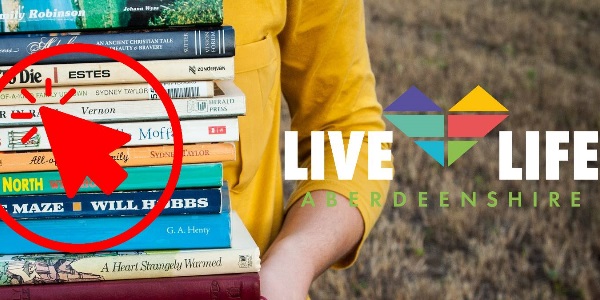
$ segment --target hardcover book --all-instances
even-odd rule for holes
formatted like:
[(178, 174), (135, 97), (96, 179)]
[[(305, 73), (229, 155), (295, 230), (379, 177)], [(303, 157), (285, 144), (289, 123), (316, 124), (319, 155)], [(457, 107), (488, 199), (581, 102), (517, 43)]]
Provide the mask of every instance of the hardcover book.
[(221, 25), (223, 20), (223, 7), (222, 0), (76, 0), (48, 0), (44, 1), (32, 0), (7, 0), (2, 2), (1, 27), (2, 32), (29, 32), (126, 28), (144, 28), (191, 25)]
[[(138, 83), (148, 82), (135, 71), (121, 62), (105, 62), (103, 63), (83, 63), (40, 65), (31, 65), (11, 79), (6, 88), (43, 87), (46, 83), (46, 79), (50, 79), (52, 86), (69, 86)], [(232, 80), (234, 76), (234, 57), (220, 57), (218, 58), (191, 59), (157, 60), (140, 61), (139, 63), (146, 68), (160, 81), (192, 81), (215, 80)], [(4, 75), (11, 67), (4, 66), (0, 68), (0, 75)]]
[[(121, 244), (108, 249), (110, 251), (130, 251), (149, 250), (226, 248), (231, 246), (230, 233), (231, 232), (229, 202), (223, 199), (223, 212), (219, 214), (185, 215), (160, 215), (147, 227), (137, 235)], [(21, 220), (20, 224), (37, 234), (56, 241), (78, 244), (102, 241), (115, 236), (138, 223), (145, 216), (124, 216), (122, 217), (71, 218)], [(13, 230), (4, 222), (0, 222), (0, 235), (3, 241), (0, 245), (0, 254), (11, 254), (54, 253), (57, 251), (43, 247), (28, 240)], [(117, 266), (114, 270), (118, 271), (122, 268)], [(130, 266), (125, 268), (134, 268)]]
[[(183, 143), (231, 142), (239, 140), (238, 122), (237, 118), (228, 118), (220, 119), (206, 119), (184, 120), (180, 122), (183, 139)], [(174, 141), (170, 121), (150, 121), (148, 122), (134, 122), (112, 123), (102, 124), (108, 127), (131, 135), (131, 139), (124, 147), (139, 146), (164, 145), (173, 145)], [(22, 127), (0, 128), (0, 151), (26, 151), (47, 150), (51, 149), (49, 140), (44, 127), (39, 126), (34, 134), (28, 139), (24, 141), (24, 137), (29, 133), (31, 127)]]
[[(11, 106), (0, 106), (0, 127), (33, 126), (42, 124), (42, 119), (39, 112), (40, 107), (45, 106), (89, 121), (107, 123), (111, 122), (168, 120), (168, 116), (161, 100), (146, 100), (144, 101), (120, 101), (106, 102), (72, 103), (61, 104), (57, 102), (53, 104), (27, 104)], [(218, 81), (215, 87), (216, 96), (209, 98), (179, 99), (172, 101), (180, 120), (207, 118), (214, 118), (235, 117), (246, 114), (245, 94), (231, 81)], [(31, 118), (23, 119), (14, 119), (10, 117), (14, 113), (22, 113), (27, 112), (31, 114)]]
[(71, 283), (76, 282), (152, 278), (190, 276), (256, 272), (260, 271), (260, 250), (235, 212), (231, 212), (231, 247), (222, 249), (171, 250), (163, 251), (100, 252), (96, 253), (78, 254), (58, 253), (25, 255), (21, 254), (0, 256), (0, 285), (44, 284), (49, 283)]
[[(2, 183), (2, 188), (0, 191), (0, 196), (39, 194), (63, 194), (65, 192), (60, 175), (58, 171), (41, 172), (5, 173), (0, 173), (0, 179)], [(129, 167), (123, 169), (127, 172), (128, 176), (117, 188), (116, 191), (146, 190), (155, 190), (164, 189), (167, 183), (172, 169), (172, 165), (165, 165), (163, 166)], [(198, 164), (182, 165), (179, 178), (176, 188), (219, 187), (223, 185), (223, 172), (222, 163), (216, 163), (212, 164)], [(79, 189), (78, 193), (95, 192), (101, 192), (94, 182), (86, 178)]]
[[(7, 196), (0, 198), (0, 204), (15, 219), (77, 218), (91, 217), (132, 216), (145, 215), (154, 208), (164, 190), (153, 190), (151, 191), (128, 191), (114, 192), (108, 196), (103, 193), (79, 193), (73, 198), (69, 198), (64, 194), (34, 195)], [(210, 214), (220, 213), (222, 200), (220, 187), (209, 189), (176, 189), (173, 193), (170, 200), (160, 215)]]
[[(109, 154), (121, 167), (153, 166), (158, 165), (170, 165), (173, 163), (174, 151), (174, 146), (162, 145), (164, 146), (153, 146), (127, 147), (118, 149)], [(39, 151), (35, 152), (18, 152), (0, 153), (0, 173), (50, 171), (57, 170), (57, 166), (52, 151)], [(182, 163), (187, 164), (210, 163), (236, 160), (236, 152), (234, 143), (229, 142), (227, 143), (210, 143), (188, 144), (183, 144), (183, 156)]]
[[(69, 99), (67, 103), (104, 102), (113, 101), (152, 100), (159, 100), (158, 95), (148, 83), (131, 83), (129, 84), (118, 84), (96, 85), (77, 86), (74, 93)], [(162, 84), (171, 99), (201, 98), (214, 97), (215, 85), (212, 81), (192, 81), (190, 82), (163, 82)], [(62, 98), (69, 93), (72, 87), (53, 87), (49, 96), (46, 93), (46, 87), (39, 88), (28, 88), (27, 93), (34, 97), (36, 104), (54, 104), (59, 103)], [(29, 100), (24, 92), (20, 89), (4, 88), (0, 94), (0, 106), (11, 106), (29, 104)], [(11, 117), (5, 114), (0, 116), (4, 118)]]
[[(59, 45), (79, 43), (84, 44), (91, 44), (103, 46), (119, 51), (137, 60), (185, 59), (190, 58), (222, 57), (233, 56), (235, 47), (234, 36), (234, 29), (230, 26), (196, 29), (184, 28), (180, 29), (160, 30), (115, 31), (107, 32), (78, 32), (23, 34), (17, 35), (0, 35), (0, 65), (13, 65), (29, 55), (41, 50)], [(80, 62), (106, 62), (112, 60), (102, 56), (79, 53), (69, 53), (44, 59), (40, 64), (47, 64)]]
[(0, 299), (12, 299), (51, 300), (80, 299), (93, 300), (163, 300), (167, 299), (188, 300), (208, 299), (215, 300), (260, 300), (260, 281), (258, 273), (244, 273), (242, 274), (233, 274), (168, 278), (150, 279), (139, 279), (97, 282), (82, 282), (60, 285), (29, 285), (0, 287)]

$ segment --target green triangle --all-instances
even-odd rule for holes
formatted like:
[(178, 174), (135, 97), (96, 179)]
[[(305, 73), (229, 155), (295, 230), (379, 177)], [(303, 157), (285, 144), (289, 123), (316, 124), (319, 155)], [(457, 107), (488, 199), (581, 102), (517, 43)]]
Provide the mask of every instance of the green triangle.
[(452, 165), (455, 161), (463, 155), (478, 142), (476, 141), (448, 141), (448, 166)]

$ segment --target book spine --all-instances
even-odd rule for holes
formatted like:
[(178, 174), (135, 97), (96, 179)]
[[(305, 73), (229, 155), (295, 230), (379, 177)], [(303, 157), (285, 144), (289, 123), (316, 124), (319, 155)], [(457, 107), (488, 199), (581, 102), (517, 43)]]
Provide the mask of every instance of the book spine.
[[(120, 148), (110, 154), (113, 159), (122, 167), (131, 167), (161, 165), (169, 165), (173, 163), (174, 151), (173, 146), (164, 146), (132, 147)], [(25, 172), (50, 171), (58, 170), (52, 151), (40, 151), (38, 152), (18, 152), (0, 153), (0, 173)], [(202, 144), (187, 144), (183, 146), (183, 164), (212, 163), (212, 162), (233, 161), (236, 157), (235, 145), (232, 143), (206, 143)]]
[[(91, 44), (103, 46), (119, 51), (139, 61), (146, 60), (181, 59), (215, 57), (226, 57), (234, 55), (234, 32), (231, 26), (219, 28), (210, 28), (198, 30), (180, 30), (137, 32), (102, 33), (80, 32), (64, 34), (49, 33), (45, 34), (17, 35), (8, 35), (0, 36), (0, 65), (13, 65), (28, 56), (38, 51), (59, 45), (78, 43), (83, 44)], [(42, 61), (41, 64), (100, 62), (112, 61), (106, 57), (81, 53), (69, 53), (48, 58)]]
[[(41, 172), (5, 173), (0, 174), (0, 179), (2, 183), (2, 188), (0, 191), (0, 196), (44, 194), (63, 194), (65, 192), (60, 175), (57, 171)], [(157, 190), (164, 189), (172, 169), (171, 165), (163, 166), (129, 167), (124, 170), (129, 174), (125, 181), (117, 187), (116, 191), (149, 190)], [(223, 183), (223, 170), (221, 162), (211, 164), (201, 164), (183, 165), (180, 174), (176, 188), (220, 187)], [(98, 192), (102, 192), (93, 181), (86, 178), (79, 189), (79, 193)]]
[[(185, 120), (180, 122), (184, 143), (228, 142), (239, 140), (238, 123), (236, 118), (229, 118), (227, 119), (209, 119)], [(128, 147), (135, 146), (166, 145), (173, 145), (173, 133), (169, 121), (153, 121), (151, 122), (138, 122), (112, 123), (104, 124), (104, 126), (130, 134), (133, 138), (124, 146)], [(47, 150), (51, 149), (47, 135), (43, 127), (38, 127), (37, 133), (24, 144), (22, 142), (22, 137), (31, 129), (28, 127), (17, 127), (15, 128), (0, 128), (0, 151), (24, 151)]]
[(1, 30), (7, 32), (24, 32), (107, 29), (124, 28), (143, 28), (190, 25), (220, 25), (223, 21), (223, 5), (222, 0), (194, 1), (171, 1), (155, 0), (133, 1), (112, 1), (82, 0), (77, 1), (65, 0), (39, 1), (28, 1), (22, 0), (8, 2), (2, 5), (2, 20), (5, 24)]
[[(131, 251), (143, 249), (148, 250), (181, 249), (223, 248), (231, 246), (230, 239), (231, 224), (229, 211), (218, 214), (192, 215), (172, 215), (160, 216), (139, 234), (123, 243), (108, 249), (110, 251)], [(121, 217), (71, 218), (31, 220), (21, 220), (20, 224), (39, 235), (57, 241), (80, 244), (101, 241), (115, 236), (138, 223), (145, 216), (125, 216)], [(38, 245), (26, 239), (14, 231), (4, 223), (0, 221), (0, 234), (4, 242), (0, 244), (0, 253), (13, 254), (52, 253), (56, 251)]]
[[(42, 125), (42, 119), (39, 112), (40, 107), (45, 106), (89, 121), (98, 122), (150, 121), (155, 120), (169, 120), (162, 101), (149, 100), (136, 101), (96, 102), (87, 103), (43, 104), (18, 105), (9, 107), (0, 105), (0, 127), (31, 126)], [(174, 100), (173, 103), (180, 120), (203, 118), (228, 117), (235, 117), (245, 114), (246, 109), (244, 97), (231, 97), (224, 96), (215, 98), (182, 99)], [(26, 112), (31, 113), (32, 118), (26, 119), (11, 119), (11, 114)]]
[[(1, 285), (39, 284), (52, 283), (74, 283), (84, 281), (107, 281), (118, 280), (194, 276), (259, 272), (260, 268), (259, 251), (257, 247), (239, 249), (216, 249), (177, 251), (163, 251), (157, 252), (139, 251), (135, 254), (126, 254), (114, 252), (105, 252), (86, 254), (8, 255), (0, 256), (0, 278), (8, 278)], [(28, 266), (37, 271), (37, 278), (19, 273), (17, 269), (23, 270), (24, 266)]]
[[(162, 189), (154, 191), (133, 191), (115, 192), (109, 195), (101, 193), (82, 193), (71, 199), (64, 194), (46, 195), (26, 195), (2, 197), (0, 203), (14, 219), (74, 218), (93, 217), (128, 216), (146, 215), (155, 205), (162, 194)], [(160, 215), (208, 214), (221, 213), (221, 188), (212, 189), (178, 189), (174, 191), (169, 202)]]
[[(132, 84), (96, 85), (82, 86), (78, 86), (75, 93), (69, 100), (67, 104), (76, 103), (118, 101), (126, 101), (160, 99), (153, 89), (148, 83), (134, 83)], [(192, 82), (166, 82), (162, 83), (171, 99), (198, 98), (214, 97), (214, 84), (210, 81), (194, 81)], [(36, 104), (52, 104), (59, 103), (62, 98), (68, 93), (71, 87), (53, 87), (51, 96), (46, 96), (46, 88), (27, 88), (28, 92), (36, 98)], [(20, 89), (4, 89), (0, 94), (0, 106), (7, 106), (28, 104), (28, 100), (24, 95)], [(8, 117), (4, 114), (3, 118)]]
[[(7, 86), (9, 88), (40, 87), (45, 85), (46, 78), (50, 78), (53, 86), (68, 86), (91, 85), (135, 83), (146, 82), (136, 71), (119, 62), (106, 62), (102, 63), (87, 63), (40, 65), (31, 65), (14, 77)], [(190, 59), (162, 60), (156, 60), (140, 61), (140, 64), (147, 68), (159, 81), (192, 81), (215, 80), (232, 80), (234, 75), (234, 57), (222, 57), (220, 58)], [(0, 67), (0, 76), (5, 73), (11, 68), (8, 66)]]
[[(150, 279), (137, 279), (118, 281), (92, 282), (85, 282), (85, 276), (80, 282), (63, 285), (29, 285), (0, 287), (0, 299), (60, 300), (71, 299), (102, 300), (119, 300), (123, 299), (134, 300), (162, 300), (166, 299), (193, 300), (201, 299), (222, 300), (236, 299), (241, 300), (260, 300), (260, 281), (258, 273), (247, 273), (245, 274), (236, 274)], [(39, 281), (45, 281), (47, 277), (35, 279)], [(53, 268), (51, 265), (45, 268)]]

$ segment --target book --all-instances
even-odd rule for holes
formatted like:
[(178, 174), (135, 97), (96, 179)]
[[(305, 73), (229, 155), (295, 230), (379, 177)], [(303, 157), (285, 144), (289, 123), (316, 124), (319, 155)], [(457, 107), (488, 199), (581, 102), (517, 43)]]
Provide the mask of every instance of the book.
[[(0, 191), (0, 196), (46, 194), (63, 194), (65, 192), (60, 175), (57, 171), (41, 172), (5, 173), (0, 173), (0, 177), (2, 184), (2, 188)], [(117, 187), (116, 191), (147, 190), (157, 190), (165, 188), (172, 169), (172, 165), (166, 165), (162, 166), (128, 167), (123, 169), (128, 173), (128, 177)], [(179, 177), (176, 187), (181, 188), (216, 187), (223, 186), (223, 170), (222, 163), (214, 163), (212, 164), (198, 164), (182, 165), (181, 171)], [(101, 192), (94, 182), (86, 178), (79, 189), (79, 193), (96, 192)]]
[(231, 211), (231, 247), (224, 249), (205, 249), (154, 251), (105, 252), (79, 254), (59, 253), (22, 255), (0, 255), (0, 285), (42, 284), (49, 283), (72, 283), (84, 281), (97, 281), (192, 276), (258, 272), (260, 268), (259, 249), (235, 211)]
[(49, 0), (43, 1), (27, 0), (2, 1), (2, 23), (0, 29), (5, 32), (27, 32), (104, 29), (125, 28), (145, 28), (190, 25), (221, 25), (223, 20), (223, 5), (222, 0), (128, 0), (80, 0), (76, 1), (66, 0)]
[[(72, 198), (68, 198), (66, 194), (30, 195), (8, 196), (0, 198), (0, 203), (14, 219), (78, 218), (120, 216), (131, 216), (146, 215), (156, 204), (164, 190), (152, 190), (150, 191), (126, 191), (114, 192), (108, 196), (103, 193), (81, 193)], [(173, 193), (170, 200), (160, 215), (210, 214), (221, 213), (221, 188), (202, 189), (176, 189)]]
[[(44, 33), (9, 35), (0, 35), (0, 65), (13, 65), (33, 53), (53, 46), (78, 43), (104, 46), (121, 52), (139, 61), (144, 60), (179, 59), (194, 58), (219, 57), (233, 56), (235, 47), (234, 36), (234, 29), (230, 26), (202, 28), (186, 28), (162, 30), (149, 30), (98, 32), (80, 32)], [(112, 60), (106, 57), (82, 53), (70, 53), (47, 58), (39, 63), (43, 64), (97, 62), (107, 62)]]
[[(174, 154), (174, 146), (163, 145), (161, 146), (151, 146), (129, 147), (120, 148), (112, 152), (110, 155), (120, 166), (127, 167), (162, 165), (172, 165)], [(52, 151), (38, 151), (34, 152), (0, 152), (0, 173), (26, 172), (49, 171), (57, 170), (57, 166)], [(217, 162), (232, 161), (236, 159), (236, 152), (234, 143), (210, 143), (188, 144), (183, 144), (183, 156), (182, 163), (187, 164), (208, 163)]]
[[(44, 86), (47, 78), (51, 78), (52, 86), (67, 86), (136, 83), (146, 82), (146, 80), (135, 71), (121, 62), (103, 62), (101, 63), (83, 63), (40, 65), (31, 65), (11, 79), (6, 88), (40, 87)], [(191, 81), (214, 80), (232, 80), (234, 75), (234, 57), (222, 57), (218, 58), (192, 59), (156, 60), (139, 61), (139, 63), (146, 68), (160, 81)], [(0, 69), (0, 75), (4, 75), (11, 67), (3, 65)]]
[[(229, 142), (237, 141), (239, 139), (238, 124), (237, 118), (209, 119), (185, 120), (180, 122), (182, 133), (183, 143)], [(169, 121), (151, 121), (147, 122), (135, 122), (113, 123), (102, 124), (105, 126), (132, 135), (131, 139), (124, 147), (139, 146), (162, 145), (171, 145), (174, 143), (173, 138), (173, 132)], [(29, 131), (31, 127), (16, 127), (14, 128), (0, 128), (0, 151), (24, 151), (47, 150), (51, 149), (48, 137), (43, 127), (37, 127), (37, 132), (30, 139), (23, 142), (24, 137)]]
[[(69, 299), (104, 300), (163, 300), (167, 299), (188, 300), (206, 299), (217, 300), (260, 300), (260, 279), (258, 273), (245, 273), (243, 274), (233, 274), (168, 278), (152, 279), (139, 279), (97, 282), (85, 282), (85, 278), (82, 278), (82, 282), (58, 285), (29, 285), (0, 287), (0, 299), (62, 300)], [(53, 266), (43, 266), (44, 269), (51, 269)], [(44, 276), (41, 269), (39, 275)], [(44, 280), (37, 277), (35, 280)]]
[[(221, 248), (230, 247), (230, 213), (223, 208), (223, 212), (219, 214), (185, 215), (160, 215), (147, 227), (137, 235), (121, 244), (108, 249), (112, 251), (126, 251), (149, 250), (178, 249)], [(37, 234), (56, 241), (78, 244), (102, 241), (118, 235), (137, 224), (145, 216), (123, 216), (121, 217), (67, 218), (51, 219), (36, 219), (20, 220), (19, 223)], [(57, 251), (36, 244), (26, 239), (3, 222), (0, 222), (0, 235), (4, 241), (0, 245), (0, 254), (52, 253)]]
[[(28, 104), (12, 106), (0, 106), (0, 127), (33, 126), (42, 124), (42, 119), (39, 112), (40, 107), (45, 106), (89, 121), (106, 123), (113, 122), (168, 120), (168, 116), (162, 101), (152, 100), (126, 101), (104, 102), (53, 104)], [(218, 95), (212, 98), (180, 99), (172, 101), (180, 120), (204, 118), (214, 118), (233, 117), (244, 115), (246, 110), (244, 93), (231, 81), (218, 82)], [(11, 118), (12, 113), (22, 113), (25, 112), (31, 113), (31, 118), (21, 119)]]
[[(72, 97), (68, 100), (67, 104), (76, 103), (118, 101), (149, 100), (154, 99), (158, 100), (159, 98), (155, 91), (148, 83), (134, 83), (130, 84), (119, 84), (97, 85), (77, 86), (76, 90)], [(162, 84), (171, 99), (199, 98), (214, 97), (214, 83), (211, 81), (192, 81), (190, 82), (163, 82)], [(46, 96), (46, 87), (42, 88), (27, 88), (28, 93), (36, 99), (35, 104), (52, 104), (59, 103), (62, 98), (73, 88), (71, 87), (53, 87), (52, 92), (50, 96)], [(22, 89), (12, 89), (6, 88), (0, 94), (0, 106), (8, 106), (30, 104)], [(7, 114), (1, 117), (6, 118)]]

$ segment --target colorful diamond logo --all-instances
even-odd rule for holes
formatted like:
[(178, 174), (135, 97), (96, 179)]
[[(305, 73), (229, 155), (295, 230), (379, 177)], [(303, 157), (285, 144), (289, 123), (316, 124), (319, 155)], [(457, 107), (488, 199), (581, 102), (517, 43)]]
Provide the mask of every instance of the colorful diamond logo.
[[(390, 122), (407, 136), (416, 139), (415, 143), (442, 166), (450, 166), (467, 152), (477, 143), (476, 139), (484, 137), (508, 117), (508, 110), (484, 89), (478, 86), (470, 92), (451, 108), (447, 116), (443, 114), (443, 110), (417, 88), (412, 86), (384, 110), (384, 115)], [(446, 159), (446, 148), (448, 153)]]

